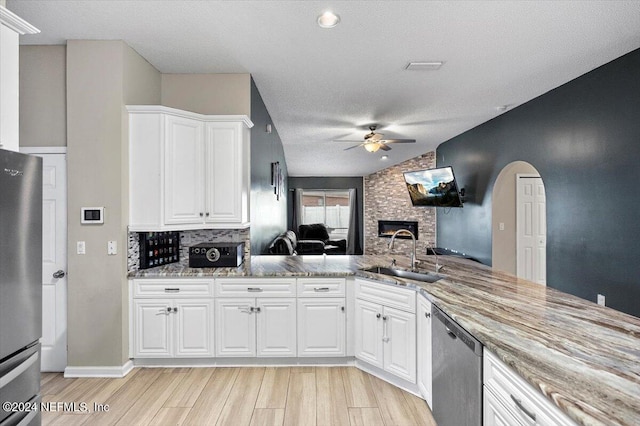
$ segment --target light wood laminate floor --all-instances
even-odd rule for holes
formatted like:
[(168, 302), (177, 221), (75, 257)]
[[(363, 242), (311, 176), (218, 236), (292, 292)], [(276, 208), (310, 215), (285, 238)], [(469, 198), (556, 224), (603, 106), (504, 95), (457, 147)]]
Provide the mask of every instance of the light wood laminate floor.
[[(59, 373), (42, 373), (42, 395), (44, 404), (59, 411), (42, 412), (42, 425), (202, 425), (290, 425), (294, 426), (327, 425), (375, 426), (380, 425), (436, 425), (425, 401), (353, 367), (254, 367), (226, 368), (137, 368), (122, 379), (91, 378), (66, 379)], [(76, 403), (66, 407), (62, 403)], [(100, 405), (109, 408), (100, 410)]]

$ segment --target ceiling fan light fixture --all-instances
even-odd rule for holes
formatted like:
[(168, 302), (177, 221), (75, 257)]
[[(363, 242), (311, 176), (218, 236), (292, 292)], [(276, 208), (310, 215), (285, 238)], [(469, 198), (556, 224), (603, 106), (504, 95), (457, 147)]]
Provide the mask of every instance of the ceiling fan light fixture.
[(374, 142), (369, 142), (371, 143), (366, 143), (363, 145), (366, 151), (373, 153), (377, 152), (380, 148), (380, 143)]
[(338, 25), (340, 21), (340, 17), (336, 14), (330, 11), (325, 11), (324, 13), (318, 16), (317, 21), (318, 25), (322, 28), (332, 28)]

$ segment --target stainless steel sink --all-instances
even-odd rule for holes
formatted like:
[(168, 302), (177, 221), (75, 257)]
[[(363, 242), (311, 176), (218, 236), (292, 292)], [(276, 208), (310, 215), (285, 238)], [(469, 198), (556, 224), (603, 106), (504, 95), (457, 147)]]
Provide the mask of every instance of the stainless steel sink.
[(379, 274), (396, 277), (409, 279), (418, 281), (432, 283), (444, 278), (444, 276), (438, 274), (427, 272), (415, 272), (392, 268), (386, 267), (377, 266), (370, 268), (362, 270), (364, 271)]

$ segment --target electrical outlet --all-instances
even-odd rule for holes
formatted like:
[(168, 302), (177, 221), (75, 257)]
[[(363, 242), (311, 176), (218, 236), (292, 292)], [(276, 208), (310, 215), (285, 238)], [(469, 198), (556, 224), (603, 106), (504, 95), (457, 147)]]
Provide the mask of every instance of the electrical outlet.
[(500, 231), (504, 231), (505, 229), (505, 224), (502, 222), (500, 222), (499, 225), (499, 229)]
[(601, 294), (598, 294), (597, 297), (597, 304), (600, 305), (605, 306), (605, 296)]
[(108, 250), (108, 255), (116, 255), (117, 253), (117, 242), (115, 241), (108, 241), (107, 252)]
[(77, 241), (77, 254), (80, 255), (85, 255), (86, 253), (86, 246), (85, 241)]

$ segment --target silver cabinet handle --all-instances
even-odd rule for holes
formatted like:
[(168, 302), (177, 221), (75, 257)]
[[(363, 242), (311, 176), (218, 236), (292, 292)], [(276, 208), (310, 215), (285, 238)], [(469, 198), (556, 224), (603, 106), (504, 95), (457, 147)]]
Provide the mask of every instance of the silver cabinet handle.
[(386, 316), (384, 316), (382, 317), (383, 321), (383, 334), (382, 341), (386, 343), (387, 341), (388, 343), (390, 339), (387, 334), (387, 321), (388, 317)]
[(513, 395), (509, 395), (516, 405), (521, 411), (535, 422), (536, 420), (536, 414), (532, 412), (525, 407), (524, 406), (521, 400), (517, 398)]
[(178, 288), (166, 288), (164, 289), (165, 293), (177, 293), (181, 290)]
[(262, 292), (263, 290), (262, 288), (256, 287), (248, 287), (247, 290), (249, 292)]
[(53, 278), (58, 279), (63, 278), (65, 276), (65, 272), (63, 270), (59, 270), (53, 273)]
[(315, 290), (313, 291), (318, 292), (326, 292), (330, 291), (330, 288), (328, 287), (317, 287), (313, 289)]

